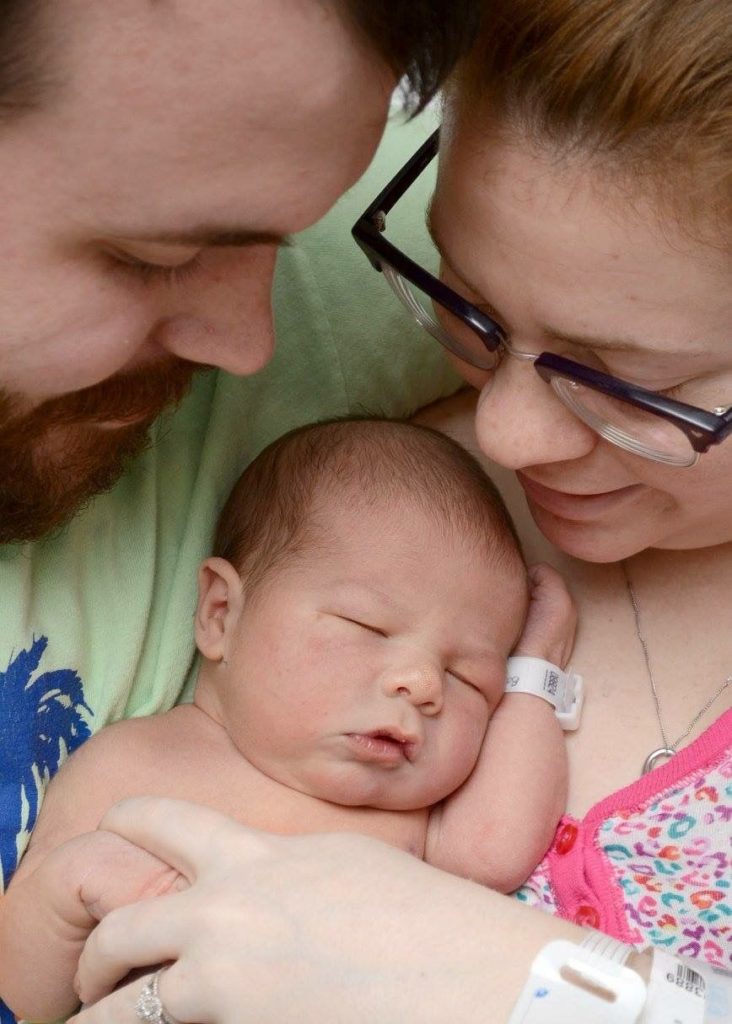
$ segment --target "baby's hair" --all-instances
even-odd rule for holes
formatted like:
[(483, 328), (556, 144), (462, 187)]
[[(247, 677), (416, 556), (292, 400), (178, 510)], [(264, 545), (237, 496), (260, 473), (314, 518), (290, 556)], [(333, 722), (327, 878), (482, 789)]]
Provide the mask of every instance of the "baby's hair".
[(328, 502), (336, 495), (342, 507), (365, 508), (386, 501), (393, 502), (395, 515), (404, 515), (405, 500), (445, 531), (446, 537), (468, 536), (499, 562), (515, 561), (518, 569), (524, 565), (517, 533), (499, 493), (476, 459), (451, 438), (429, 428), (389, 419), (337, 419), (298, 428), (277, 439), (250, 464), (236, 484), (221, 514), (212, 553), (231, 562), (253, 587), (307, 544), (328, 539)]

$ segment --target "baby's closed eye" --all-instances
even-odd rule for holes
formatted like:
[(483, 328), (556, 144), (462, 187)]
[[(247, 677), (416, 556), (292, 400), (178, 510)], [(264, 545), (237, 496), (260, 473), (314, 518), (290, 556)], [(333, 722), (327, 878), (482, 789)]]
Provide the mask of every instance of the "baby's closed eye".
[(344, 615), (337, 616), (344, 622), (379, 636), (386, 637), (388, 636), (387, 631), (374, 623), (364, 621), (358, 618), (354, 618)]

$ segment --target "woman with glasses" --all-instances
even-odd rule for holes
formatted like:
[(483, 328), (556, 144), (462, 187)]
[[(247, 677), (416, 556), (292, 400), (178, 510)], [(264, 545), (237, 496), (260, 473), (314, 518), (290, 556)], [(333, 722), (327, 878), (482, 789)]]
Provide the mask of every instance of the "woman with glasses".
[[(474, 411), (476, 444), (505, 474), (506, 493), (521, 520), (528, 555), (553, 561), (568, 577), (581, 614), (573, 665), (586, 679), (588, 694), (580, 728), (570, 741), (570, 804), (547, 857), (515, 899), (504, 898), (353, 836), (288, 840), (249, 835), (214, 817), (208, 837), (187, 835), (185, 811), (178, 815), (176, 842), (190, 854), (182, 869), (205, 892), (207, 843), (229, 842), (239, 901), (250, 909), (251, 930), (231, 935), (246, 951), (247, 999), (216, 1020), (247, 1021), (582, 1022), (731, 1020), (732, 997), (720, 980), (732, 969), (732, 323), (730, 276), (732, 133), (732, 6), (723, 0), (492, 0), (480, 44), (455, 76), (446, 95), (443, 124), (369, 206), (353, 231), (366, 256), (411, 314), (445, 347), (463, 377), (480, 392), (432, 418), (469, 440), (465, 417)], [(171, 842), (158, 826), (159, 803), (115, 810), (105, 824), (165, 857)], [(433, 251), (403, 244), (391, 233), (394, 217), (421, 189)], [(115, 957), (126, 966), (124, 935), (109, 928), (82, 961), (83, 977), (112, 976)], [(131, 908), (126, 925), (138, 918), (159, 926), (150, 910)], [(653, 966), (629, 947), (658, 949)], [(437, 159), (437, 185), (431, 198), (425, 180)]]

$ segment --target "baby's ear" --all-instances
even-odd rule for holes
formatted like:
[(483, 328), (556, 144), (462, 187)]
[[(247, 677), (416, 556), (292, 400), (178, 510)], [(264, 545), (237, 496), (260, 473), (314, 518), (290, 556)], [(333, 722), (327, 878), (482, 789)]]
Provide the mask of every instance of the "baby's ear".
[(225, 660), (231, 636), (237, 624), (243, 605), (244, 597), (241, 577), (232, 564), (223, 558), (210, 557), (201, 564), (198, 574), (199, 597), (195, 618), (195, 638), (198, 649), (205, 658), (218, 662)]

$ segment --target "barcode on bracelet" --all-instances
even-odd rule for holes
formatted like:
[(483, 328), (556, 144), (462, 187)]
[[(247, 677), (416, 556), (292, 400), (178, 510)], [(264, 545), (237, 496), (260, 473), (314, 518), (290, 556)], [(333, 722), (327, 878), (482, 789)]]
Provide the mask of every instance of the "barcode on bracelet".
[(687, 965), (682, 963), (677, 963), (674, 970), (667, 971), (666, 976), (666, 980), (670, 983), (675, 985), (682, 990), (704, 999), (706, 986), (705, 981), (702, 975)]

